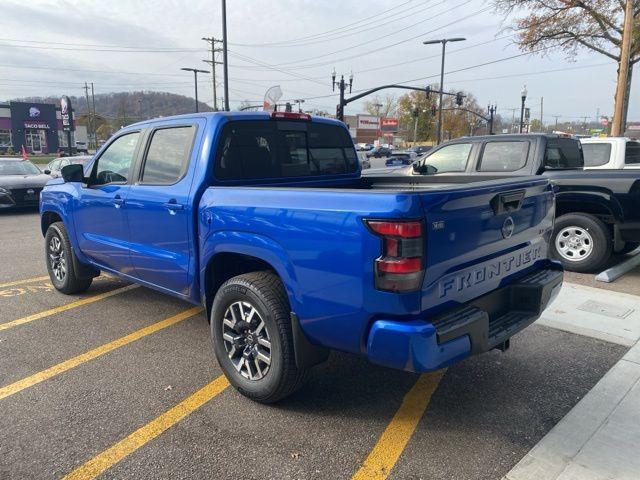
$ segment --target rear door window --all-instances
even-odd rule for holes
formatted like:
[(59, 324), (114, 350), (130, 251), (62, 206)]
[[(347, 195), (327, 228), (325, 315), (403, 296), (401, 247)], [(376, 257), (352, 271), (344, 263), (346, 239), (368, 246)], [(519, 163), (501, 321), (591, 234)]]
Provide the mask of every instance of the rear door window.
[(167, 185), (174, 184), (183, 176), (187, 168), (196, 128), (192, 126), (182, 126), (178, 127), (164, 128), (154, 131), (145, 158), (141, 178), (141, 184)]
[(580, 169), (584, 167), (584, 160), (581, 143), (577, 140), (569, 138), (548, 138), (545, 154), (545, 167), (549, 169)]
[(631, 141), (626, 143), (625, 160), (625, 165), (633, 165), (640, 166), (640, 142)]
[(516, 171), (522, 168), (526, 165), (529, 149), (529, 141), (518, 141), (498, 142), (487, 142), (483, 149), (478, 170), (486, 172), (511, 172)]
[(582, 145), (585, 167), (595, 167), (604, 165), (608, 163), (610, 159), (612, 146), (608, 143), (586, 143)]
[(269, 120), (267, 121), (233, 121), (224, 126), (217, 154), (215, 173), (217, 178), (227, 180), (278, 178), (354, 173), (358, 168), (358, 162), (355, 150), (348, 132), (340, 126), (309, 122)]

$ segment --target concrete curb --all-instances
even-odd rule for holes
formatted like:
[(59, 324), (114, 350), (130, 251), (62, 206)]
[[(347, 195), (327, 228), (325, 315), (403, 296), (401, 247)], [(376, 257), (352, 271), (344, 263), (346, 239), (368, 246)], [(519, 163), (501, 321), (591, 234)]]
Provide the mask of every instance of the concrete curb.
[(640, 251), (636, 250), (636, 253), (630, 258), (602, 272), (596, 276), (596, 280), (601, 282), (610, 283), (614, 281), (635, 268), (640, 265)]

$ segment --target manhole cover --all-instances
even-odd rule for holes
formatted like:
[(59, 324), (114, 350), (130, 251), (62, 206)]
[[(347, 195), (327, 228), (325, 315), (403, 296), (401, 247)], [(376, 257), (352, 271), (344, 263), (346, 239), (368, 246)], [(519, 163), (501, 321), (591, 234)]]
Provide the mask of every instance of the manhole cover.
[(578, 309), (586, 312), (593, 313), (613, 318), (624, 319), (634, 312), (634, 309), (630, 308), (622, 307), (597, 301), (589, 300), (580, 305)]

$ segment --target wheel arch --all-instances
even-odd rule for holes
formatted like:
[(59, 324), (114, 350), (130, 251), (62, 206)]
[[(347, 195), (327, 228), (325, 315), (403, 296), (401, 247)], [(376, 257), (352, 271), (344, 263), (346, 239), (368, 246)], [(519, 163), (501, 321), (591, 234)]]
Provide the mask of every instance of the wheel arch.
[(52, 211), (44, 211), (41, 215), (41, 231), (43, 236), (45, 236), (48, 229), (50, 225), (56, 222), (64, 222), (62, 216), (58, 212)]

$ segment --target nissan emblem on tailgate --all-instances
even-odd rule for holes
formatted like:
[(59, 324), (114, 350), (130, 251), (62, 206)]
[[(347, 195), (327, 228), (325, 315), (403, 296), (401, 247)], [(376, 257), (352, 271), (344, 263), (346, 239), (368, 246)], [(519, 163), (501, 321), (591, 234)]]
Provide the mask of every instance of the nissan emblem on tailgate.
[(504, 222), (501, 230), (502, 232), (503, 238), (507, 239), (511, 237), (513, 234), (515, 227), (514, 221), (513, 221), (512, 217), (507, 217)]

